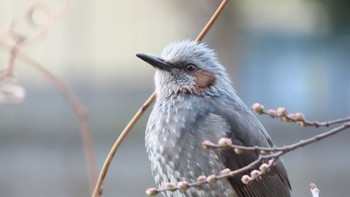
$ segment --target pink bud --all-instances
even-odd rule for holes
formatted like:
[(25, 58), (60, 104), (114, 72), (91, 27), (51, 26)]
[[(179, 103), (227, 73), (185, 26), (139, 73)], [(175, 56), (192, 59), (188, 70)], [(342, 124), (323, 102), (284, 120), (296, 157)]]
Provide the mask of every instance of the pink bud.
[(237, 154), (240, 154), (244, 152), (242, 149), (238, 148), (234, 148), (234, 152)]
[(198, 177), (197, 176), (197, 181), (201, 182), (206, 180), (208, 178), (206, 176), (202, 175)]
[(250, 184), (248, 183), (252, 180), (250, 176), (248, 175), (243, 175), (241, 179), (241, 181), (245, 184)]
[(232, 141), (228, 138), (220, 138), (218, 142), (218, 145), (222, 147), (228, 147), (232, 146)]
[(265, 150), (260, 150), (260, 154), (265, 155), (269, 152)]
[(293, 119), (291, 120), (296, 120), (296, 114), (290, 113), (292, 114), (288, 114), (288, 118)]
[(267, 112), (267, 114), (274, 118), (275, 117), (277, 116), (277, 111), (273, 109), (269, 109)]
[(286, 108), (282, 107), (279, 107), (277, 110), (277, 116), (282, 117), (287, 115), (287, 111)]
[(253, 111), (255, 111), (255, 113), (260, 114), (262, 114), (264, 111), (264, 106), (258, 103), (254, 103), (252, 106)]
[(216, 176), (215, 175), (211, 175), (207, 177), (207, 181), (210, 183), (216, 183)]
[(253, 170), (251, 173), (251, 178), (255, 179), (262, 174), (261, 173), (259, 170)]
[(220, 172), (221, 176), (222, 175), (228, 174), (232, 171), (228, 168), (225, 169), (221, 171)]
[(187, 182), (183, 181), (182, 182), (178, 182), (178, 184), (177, 185), (180, 190), (184, 191), (188, 189), (189, 188), (189, 184)]
[(164, 183), (165, 188), (171, 191), (177, 190), (176, 189), (176, 188), (175, 184), (170, 182), (165, 182), (167, 183)]
[(159, 193), (157, 189), (158, 188), (148, 188), (146, 191), (146, 195), (150, 196), (154, 196), (158, 194)]
[(269, 166), (268, 164), (264, 163), (260, 165), (262, 166), (259, 167), (259, 170), (263, 173), (265, 173), (267, 170)]
[(305, 119), (304, 114), (302, 113), (297, 112), (299, 113), (295, 113), (295, 120), (298, 121), (304, 121)]

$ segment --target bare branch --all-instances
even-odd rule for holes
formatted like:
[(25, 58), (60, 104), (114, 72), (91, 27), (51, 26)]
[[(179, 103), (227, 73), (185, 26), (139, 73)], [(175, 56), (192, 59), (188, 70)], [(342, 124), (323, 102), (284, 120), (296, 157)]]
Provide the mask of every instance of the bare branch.
[[(50, 9), (49, 5), (43, 2), (35, 2), (27, 11), (26, 17), (28, 24), (39, 29), (39, 30), (34, 36), (28, 37), (21, 34), (15, 31), (15, 23), (13, 22), (8, 30), (0, 33), (0, 46), (1, 46), (10, 51), (8, 61), (5, 69), (0, 71), (0, 102), (2, 101), (17, 103), (23, 100), (25, 96), (25, 90), (12, 82), (16, 59), (18, 58), (37, 69), (67, 100), (71, 105), (79, 120), (80, 132), (83, 143), (88, 165), (91, 191), (92, 189), (97, 177), (97, 170), (95, 156), (93, 150), (87, 113), (84, 107), (70, 89), (58, 78), (39, 63), (21, 51), (26, 47), (43, 39), (56, 20), (67, 12), (71, 7), (73, 0), (66, 0), (61, 8), (54, 10)], [(44, 23), (40, 24), (35, 21), (33, 16), (36, 11), (41, 11), (45, 13), (47, 18)], [(15, 43), (12, 47), (4, 42), (9, 38), (14, 39)]]
[[(111, 162), (114, 156), (120, 145), (123, 141), (130, 131), (131, 129), (146, 110), (150, 104), (154, 101), (156, 97), (156, 93), (154, 91), (151, 95), (141, 107), (130, 121), (128, 124), (117, 139), (115, 143), (112, 147), (105, 161), (100, 173), (94, 190), (92, 195), (93, 197), (97, 197), (101, 196), (102, 192), (102, 186), (104, 179), (106, 175)], [(225, 7), (229, 0), (223, 0), (222, 2), (206, 25), (196, 39), (197, 44), (198, 43), (203, 39), (223, 10), (224, 6)]]

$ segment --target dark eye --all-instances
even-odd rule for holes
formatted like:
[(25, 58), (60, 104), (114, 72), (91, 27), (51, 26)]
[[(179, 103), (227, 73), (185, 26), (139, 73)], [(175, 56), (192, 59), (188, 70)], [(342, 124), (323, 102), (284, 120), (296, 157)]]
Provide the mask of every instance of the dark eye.
[(190, 71), (194, 71), (196, 68), (197, 67), (193, 64), (187, 64), (186, 66), (186, 70), (192, 72)]

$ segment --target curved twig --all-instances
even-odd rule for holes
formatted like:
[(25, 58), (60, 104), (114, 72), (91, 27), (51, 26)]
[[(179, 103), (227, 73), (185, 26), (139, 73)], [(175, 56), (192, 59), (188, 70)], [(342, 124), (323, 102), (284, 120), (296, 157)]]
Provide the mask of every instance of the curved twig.
[[(143, 113), (148, 107), (155, 99), (156, 98), (156, 94), (154, 91), (151, 95), (133, 117), (117, 139), (115, 143), (112, 147), (104, 163), (100, 173), (94, 190), (92, 195), (93, 197), (97, 197), (101, 196), (102, 192), (102, 185), (106, 175), (111, 162), (114, 156), (120, 145), (128, 134), (134, 125), (142, 115)], [(229, 0), (223, 0), (218, 8), (196, 39), (196, 42), (200, 42), (204, 37), (205, 36), (221, 13), (224, 7), (225, 7)]]
[[(97, 170), (96, 161), (91, 138), (90, 133), (90, 128), (88, 124), (88, 115), (84, 107), (81, 103), (69, 88), (60, 80), (53, 74), (44, 67), (39, 63), (29, 56), (23, 52), (19, 51), (17, 53), (17, 57), (24, 62), (38, 70), (46, 79), (48, 81), (60, 92), (69, 103), (72, 107), (78, 118), (79, 122), (80, 130), (80, 134), (82, 139), (88, 166), (90, 181), (91, 190), (96, 182), (97, 176)], [(0, 44), (7, 48), (11, 48), (11, 47), (3, 43)]]

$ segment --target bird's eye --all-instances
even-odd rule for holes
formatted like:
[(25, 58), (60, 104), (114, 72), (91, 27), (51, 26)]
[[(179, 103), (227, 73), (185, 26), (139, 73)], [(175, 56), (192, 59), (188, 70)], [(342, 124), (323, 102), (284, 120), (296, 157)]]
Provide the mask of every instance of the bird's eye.
[(187, 64), (186, 66), (186, 70), (192, 72), (190, 71), (194, 71), (196, 68), (197, 67), (193, 64)]

